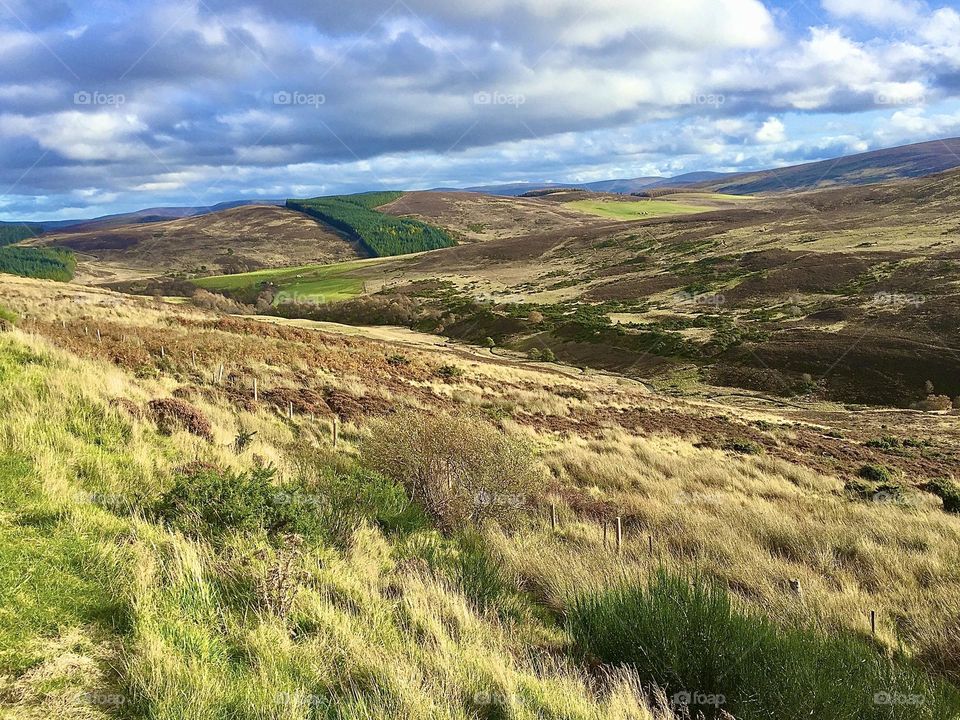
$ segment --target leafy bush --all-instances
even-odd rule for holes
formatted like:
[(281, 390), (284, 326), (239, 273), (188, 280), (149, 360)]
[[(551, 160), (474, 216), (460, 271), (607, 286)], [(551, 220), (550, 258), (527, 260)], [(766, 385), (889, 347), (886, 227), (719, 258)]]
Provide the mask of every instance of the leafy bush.
[(541, 470), (530, 447), (519, 439), (506, 435), (481, 418), (473, 416), (404, 411), (372, 425), (372, 436), (362, 443), (362, 455), (367, 466), (404, 485), (413, 499), (444, 529), (449, 530), (471, 523), (480, 524), (487, 520), (510, 521), (524, 509), (529, 495), (541, 478)]
[(928, 484), (927, 489), (934, 494), (941, 498), (943, 502), (943, 508), (945, 512), (960, 514), (960, 488), (957, 484), (950, 480), (938, 480)]
[(748, 440), (731, 440), (723, 445), (723, 449), (732, 452), (745, 455), (754, 455), (761, 454), (763, 450), (762, 446), (755, 442)]
[(461, 377), (464, 375), (464, 371), (458, 366), (449, 364), (446, 364), (439, 367), (436, 371), (438, 377), (446, 379), (452, 379)]
[(273, 468), (263, 468), (241, 474), (206, 466), (194, 466), (184, 470), (170, 489), (162, 495), (155, 507), (155, 514), (173, 527), (191, 536), (216, 536), (231, 530), (250, 530), (275, 528), (278, 523), (275, 492), (271, 484), (274, 476)]
[[(960, 707), (960, 693), (901, 662), (890, 661), (850, 634), (827, 636), (802, 628), (780, 628), (764, 617), (737, 609), (727, 591), (714, 584), (672, 576), (662, 571), (652, 578), (648, 588), (628, 582), (580, 599), (570, 608), (567, 625), (580, 651), (604, 663), (631, 666), (644, 683), (663, 688), (678, 706), (685, 706), (696, 717), (719, 718), (726, 712), (741, 720), (779, 720), (785, 718), (817, 718), (821, 720), (867, 720), (897, 718), (913, 720), (955, 717)], [(894, 698), (909, 698), (911, 702), (894, 702)]]
[(885, 483), (891, 481), (891, 474), (889, 470), (883, 466), (867, 464), (862, 466), (858, 471), (858, 477), (874, 482), (881, 483)]
[(953, 409), (953, 403), (949, 396), (932, 394), (927, 396), (924, 400), (919, 401), (914, 405), (915, 409), (926, 411), (943, 411)]
[(443, 230), (409, 218), (399, 218), (378, 212), (373, 209), (403, 196), (401, 192), (380, 192), (351, 195), (323, 197), (306, 200), (287, 200), (287, 207), (310, 215), (347, 233), (358, 240), (375, 256), (393, 256), (453, 246), (456, 242)]

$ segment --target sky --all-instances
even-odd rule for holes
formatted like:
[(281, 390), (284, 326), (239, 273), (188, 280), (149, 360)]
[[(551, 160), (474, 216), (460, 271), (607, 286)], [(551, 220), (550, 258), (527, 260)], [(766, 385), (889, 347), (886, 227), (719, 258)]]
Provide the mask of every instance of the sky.
[(234, 199), (276, 199), (379, 189), (419, 189), (528, 180), (567, 182), (774, 167), (960, 134), (960, 7), (939, 0), (350, 0), (0, 0), (0, 220), (86, 217), (163, 205), (206, 205)]

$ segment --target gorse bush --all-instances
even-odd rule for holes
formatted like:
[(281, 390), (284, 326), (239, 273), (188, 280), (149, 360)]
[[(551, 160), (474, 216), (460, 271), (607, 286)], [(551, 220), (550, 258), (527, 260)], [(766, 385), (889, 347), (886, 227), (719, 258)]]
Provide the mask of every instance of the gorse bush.
[(530, 494), (538, 485), (541, 478), (541, 468), (527, 444), (500, 431), (485, 420), (473, 416), (404, 411), (372, 425), (372, 436), (362, 443), (362, 454), (366, 464), (406, 487), (410, 495), (442, 528), (450, 530), (468, 523), (481, 524), (490, 519), (507, 523), (523, 510)]
[(275, 469), (261, 466), (243, 474), (204, 465), (189, 466), (179, 473), (173, 486), (162, 495), (155, 506), (155, 514), (169, 525), (192, 537), (216, 538), (230, 531), (264, 531), (271, 536), (295, 535), (334, 542), (342, 541), (366, 521), (376, 523), (389, 531), (417, 528), (423, 525), (422, 515), (416, 511), (400, 486), (362, 468), (323, 465), (320, 460), (289, 482), (277, 484)]
[(738, 609), (725, 589), (711, 583), (674, 576), (662, 571), (653, 576), (648, 587), (628, 581), (597, 594), (580, 597), (568, 611), (568, 628), (581, 652), (606, 664), (630, 666), (644, 683), (664, 689), (673, 702), (707, 718), (720, 718), (726, 712), (741, 720), (781, 720), (811, 718), (822, 720), (865, 720), (899, 718), (914, 720), (955, 718), (960, 710), (960, 696), (956, 689), (933, 680), (904, 663), (887, 660), (867, 644), (850, 635), (827, 636), (800, 628), (780, 628), (764, 617)]

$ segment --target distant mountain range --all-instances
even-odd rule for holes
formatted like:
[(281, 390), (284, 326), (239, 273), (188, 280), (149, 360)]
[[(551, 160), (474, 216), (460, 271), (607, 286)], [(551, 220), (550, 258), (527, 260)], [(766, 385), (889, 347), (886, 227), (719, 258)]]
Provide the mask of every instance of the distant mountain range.
[(122, 213), (84, 219), (62, 220), (20, 223), (16, 222), (0, 222), (0, 226), (26, 225), (37, 234), (54, 231), (63, 232), (84, 232), (109, 229), (115, 227), (165, 221), (203, 215), (233, 208), (252, 205), (284, 205), (286, 200), (241, 200), (224, 202), (209, 206), (165, 207), (154, 207), (126, 213)]
[[(519, 196), (535, 190), (576, 188), (599, 193), (627, 194), (660, 188), (686, 188), (692, 190), (733, 194), (750, 194), (805, 191), (832, 186), (859, 185), (935, 174), (960, 166), (960, 138), (950, 138), (867, 152), (833, 159), (762, 171), (739, 173), (693, 172), (671, 177), (643, 177), (628, 179), (615, 179), (585, 183), (517, 182), (476, 186), (465, 188), (435, 188), (439, 191), (466, 191), (505, 196)], [(81, 232), (191, 217), (248, 205), (283, 205), (285, 200), (240, 200), (199, 207), (154, 207), (132, 212), (85, 219), (22, 223), (0, 221), (0, 228), (12, 225), (27, 225), (36, 235), (45, 232)]]
[(618, 179), (581, 183), (550, 183), (520, 182), (459, 188), (437, 188), (436, 190), (448, 191), (459, 190), (507, 196), (519, 196), (531, 191), (546, 189), (568, 189), (575, 188), (601, 193), (628, 194), (658, 187), (679, 187), (699, 183), (718, 181), (736, 175), (732, 173), (704, 172), (693, 172), (669, 178), (655, 176), (627, 179)]

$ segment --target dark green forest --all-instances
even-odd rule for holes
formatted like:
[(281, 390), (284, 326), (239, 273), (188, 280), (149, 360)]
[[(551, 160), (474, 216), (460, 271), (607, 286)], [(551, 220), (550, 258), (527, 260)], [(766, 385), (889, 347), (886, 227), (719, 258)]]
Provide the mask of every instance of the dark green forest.
[(413, 219), (395, 217), (380, 212), (374, 209), (402, 197), (403, 192), (372, 192), (366, 193), (287, 201), (287, 207), (312, 216), (346, 233), (357, 240), (374, 256), (387, 256), (400, 255), (453, 246), (457, 242), (443, 230)]

